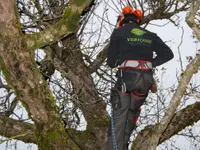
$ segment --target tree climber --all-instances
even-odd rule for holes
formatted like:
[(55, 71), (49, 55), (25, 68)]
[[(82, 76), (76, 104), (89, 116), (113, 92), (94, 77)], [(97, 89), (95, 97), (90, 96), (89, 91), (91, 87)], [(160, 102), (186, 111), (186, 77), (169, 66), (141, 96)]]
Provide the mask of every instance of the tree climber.
[[(117, 150), (128, 150), (128, 143), (132, 132), (136, 127), (136, 122), (138, 117), (140, 113), (140, 108), (143, 104), (147, 96), (150, 89), (155, 87), (153, 79), (153, 73), (152, 69), (156, 67), (165, 63), (173, 58), (174, 56), (171, 50), (156, 34), (149, 31), (139, 26), (140, 25), (142, 14), (141, 10), (133, 10), (128, 6), (122, 9), (122, 15), (118, 19), (118, 28), (114, 30), (111, 36), (110, 43), (107, 56), (107, 65), (112, 68), (118, 67), (119, 69), (117, 75), (117, 81), (114, 86), (111, 90), (111, 96), (110, 101), (112, 105), (113, 112), (114, 128), (111, 127), (112, 123), (109, 126), (108, 133), (107, 150), (114, 150), (117, 146)], [(153, 59), (153, 52), (155, 52), (157, 56)], [(116, 140), (116, 144), (115, 146), (113, 141), (114, 137)], [(115, 137), (112, 136), (113, 129), (115, 134), (114, 135)], [(155, 92), (155, 88), (151, 90)]]

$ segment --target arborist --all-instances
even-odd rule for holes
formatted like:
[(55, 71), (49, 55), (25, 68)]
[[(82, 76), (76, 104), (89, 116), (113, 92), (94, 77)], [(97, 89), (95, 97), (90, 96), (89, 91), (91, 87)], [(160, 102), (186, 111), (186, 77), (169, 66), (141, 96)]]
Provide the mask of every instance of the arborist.
[[(111, 116), (114, 121), (113, 125), (109, 125), (108, 133), (107, 150), (128, 150), (128, 144), (131, 134), (136, 127), (137, 118), (138, 118), (143, 104), (148, 95), (149, 90), (151, 89), (155, 91), (155, 87), (153, 77), (153, 68), (163, 64), (170, 60), (174, 57), (173, 53), (169, 47), (155, 34), (141, 27), (140, 24), (142, 15), (142, 11), (138, 10), (133, 10), (131, 7), (127, 6), (122, 9), (122, 15), (118, 19), (118, 28), (114, 29), (110, 39), (110, 44), (108, 49), (107, 58), (107, 65), (111, 68), (118, 67), (117, 78), (115, 85), (111, 90), (111, 95), (110, 102), (112, 105), (113, 115)], [(153, 52), (156, 52), (156, 57), (153, 58)]]

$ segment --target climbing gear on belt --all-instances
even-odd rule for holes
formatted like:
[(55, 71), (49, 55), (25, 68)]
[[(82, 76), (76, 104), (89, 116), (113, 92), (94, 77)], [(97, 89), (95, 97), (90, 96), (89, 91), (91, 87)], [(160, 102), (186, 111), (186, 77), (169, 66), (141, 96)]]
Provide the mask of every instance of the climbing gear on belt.
[(115, 87), (111, 89), (111, 93), (110, 102), (112, 104), (112, 108), (114, 109), (118, 109), (121, 108), (121, 104), (119, 92), (121, 92), (116, 88)]
[(152, 70), (153, 68), (152, 63), (150, 61), (138, 60), (127, 60), (129, 61), (125, 61), (118, 67), (121, 68), (134, 68), (140, 70)]
[(119, 77), (121, 81), (121, 92), (126, 92), (127, 91), (125, 82), (123, 80), (123, 73), (121, 69), (119, 69), (120, 73)]
[[(111, 90), (111, 96), (110, 103), (112, 104), (111, 113), (111, 119), (108, 131), (108, 135), (107, 150), (125, 150), (127, 147), (130, 139), (131, 133), (132, 133), (135, 128), (136, 130), (138, 118), (141, 111), (140, 107), (141, 107), (145, 100), (147, 95), (146, 90), (149, 86), (144, 85), (143, 81), (144, 79), (142, 77), (143, 71), (138, 71), (134, 69), (120, 69), (120, 67), (117, 73), (117, 77), (118, 79), (115, 85)], [(147, 73), (145, 77), (145, 83), (146, 81), (150, 83), (152, 75), (152, 73)], [(127, 75), (128, 75), (134, 80), (131, 80), (130, 84), (133, 88), (135, 90), (133, 90), (129, 87), (129, 83), (126, 82), (126, 79), (129, 79)], [(136, 94), (140, 96), (136, 96), (133, 92), (139, 92)], [(117, 103), (119, 99), (121, 104)], [(125, 82), (124, 84), (121, 82)], [(145, 91), (145, 94), (141, 94), (144, 93)], [(116, 96), (118, 95), (119, 97)]]

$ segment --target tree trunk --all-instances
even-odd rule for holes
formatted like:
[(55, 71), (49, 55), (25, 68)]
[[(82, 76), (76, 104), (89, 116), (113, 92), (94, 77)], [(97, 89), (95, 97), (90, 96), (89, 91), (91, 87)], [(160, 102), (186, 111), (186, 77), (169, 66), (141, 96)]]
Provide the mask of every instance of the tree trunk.
[(24, 35), (20, 31), (20, 29), (16, 25), (17, 20), (14, 14), (15, 10), (15, 5), (14, 0), (9, 0), (9, 2), (5, 1), (0, 1), (0, 7), (5, 13), (1, 13), (0, 24), (0, 37), (1, 41), (0, 48), (0, 66), (2, 70), (8, 84), (12, 87), (15, 92), (16, 97), (21, 101), (25, 108), (28, 113), (29, 117), (33, 120), (36, 126), (35, 130), (37, 138), (37, 143), (40, 150), (60, 150), (67, 149), (67, 136), (57, 107), (54, 99), (49, 90), (45, 81), (43, 81), (42, 77), (38, 69), (34, 59), (34, 49), (29, 49)]

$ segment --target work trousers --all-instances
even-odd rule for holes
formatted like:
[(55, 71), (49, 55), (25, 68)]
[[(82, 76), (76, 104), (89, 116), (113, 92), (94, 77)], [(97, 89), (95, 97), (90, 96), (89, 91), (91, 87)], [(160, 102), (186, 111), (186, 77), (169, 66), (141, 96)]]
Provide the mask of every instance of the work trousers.
[(112, 128), (111, 122), (109, 126), (108, 133), (107, 150), (114, 150), (113, 145), (113, 139), (112, 130), (114, 130), (116, 142), (117, 150), (128, 150), (128, 145), (129, 139), (133, 131), (136, 127), (136, 123), (139, 116), (141, 110), (140, 108), (143, 104), (148, 94), (148, 92), (152, 85), (153, 81), (153, 76), (151, 71), (150, 70), (146, 71), (131, 69), (126, 68), (119, 71), (118, 79), (115, 85), (116, 86), (111, 89), (111, 93), (110, 104), (111, 102), (113, 113), (112, 111), (113, 116), (112, 116), (114, 123), (114, 128)]

